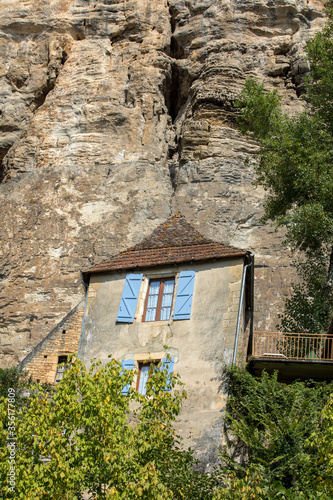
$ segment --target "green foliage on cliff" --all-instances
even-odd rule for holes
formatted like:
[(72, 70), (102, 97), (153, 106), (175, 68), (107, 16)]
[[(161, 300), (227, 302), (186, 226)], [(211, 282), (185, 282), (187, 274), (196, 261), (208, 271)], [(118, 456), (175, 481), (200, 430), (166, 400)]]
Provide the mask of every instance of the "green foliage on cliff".
[[(12, 398), (2, 399), (0, 403), (0, 462), (1, 498), (59, 500), (79, 499), (83, 491), (90, 491), (94, 498), (164, 500), (179, 499), (210, 500), (215, 483), (213, 478), (194, 471), (195, 460), (192, 451), (182, 451), (179, 438), (173, 430), (173, 424), (180, 411), (182, 401), (186, 396), (177, 375), (172, 375), (169, 383), (173, 391), (164, 391), (167, 378), (166, 370), (155, 371), (147, 383), (147, 394), (143, 396), (131, 389), (127, 396), (122, 394), (123, 387), (132, 382), (133, 372), (121, 372), (121, 365), (113, 359), (104, 368), (97, 361), (88, 372), (82, 362), (75, 359), (54, 391), (50, 394), (44, 388), (36, 387), (29, 400), (29, 406), (16, 408)], [(11, 491), (10, 476), (11, 458), (15, 458), (15, 492)], [(16, 444), (15, 453), (10, 454), (9, 439), (14, 436)], [(16, 409), (15, 413), (8, 412), (8, 403)]]
[(278, 382), (276, 375), (270, 376), (263, 372), (262, 379), (256, 379), (244, 370), (233, 368), (228, 371), (230, 378), (228, 408), (226, 419), (228, 443), (224, 450), (223, 459), (227, 465), (224, 471), (224, 477), (228, 486), (227, 491), (221, 490), (217, 499), (245, 499), (268, 500), (277, 498), (286, 499), (315, 499), (319, 498), (327, 500), (333, 498), (333, 383), (295, 382), (289, 385)]
[[(262, 185), (268, 193), (265, 209), (264, 221), (271, 220), (279, 227), (283, 226), (286, 230), (286, 242), (292, 249), (304, 251), (305, 259), (298, 263), (298, 269), (304, 284), (295, 288), (295, 293), (287, 305), (282, 328), (293, 331), (326, 332), (330, 325), (333, 313), (333, 146), (333, 22), (330, 18), (324, 30), (316, 35), (306, 46), (311, 69), (306, 81), (305, 111), (295, 116), (289, 116), (282, 112), (279, 98), (276, 92), (266, 91), (262, 85), (251, 79), (246, 82), (238, 103), (241, 109), (240, 130), (260, 143), (259, 159), (255, 168), (257, 176), (256, 183)], [(316, 278), (316, 268), (320, 269), (321, 279)]]

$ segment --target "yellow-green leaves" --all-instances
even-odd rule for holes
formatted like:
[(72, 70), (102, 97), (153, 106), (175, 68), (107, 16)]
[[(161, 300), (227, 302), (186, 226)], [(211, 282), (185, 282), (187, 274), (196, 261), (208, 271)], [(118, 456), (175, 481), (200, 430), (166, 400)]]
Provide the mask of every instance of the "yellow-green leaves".
[[(90, 491), (94, 498), (102, 499), (147, 500), (199, 499), (210, 500), (215, 482), (208, 477), (203, 482), (200, 475), (191, 469), (195, 462), (192, 451), (181, 450), (172, 427), (185, 396), (178, 375), (171, 375), (170, 384), (173, 392), (164, 392), (167, 378), (166, 370), (155, 370), (148, 382), (146, 396), (140, 395), (131, 389), (128, 395), (121, 394), (124, 385), (132, 383), (133, 372), (125, 370), (121, 375), (121, 365), (112, 358), (105, 367), (99, 362), (94, 362), (88, 371), (80, 360), (73, 358), (71, 368), (65, 371), (62, 379), (52, 392), (38, 388), (32, 393), (28, 405), (17, 412), (16, 489), (14, 495), (9, 491), (7, 479), (8, 467), (7, 429), (8, 423), (5, 402), (0, 400), (0, 461), (1, 498), (45, 500), (80, 499), (79, 492)], [(185, 479), (188, 485), (183, 495)], [(200, 486), (202, 481), (205, 485), (204, 489)]]
[[(329, 398), (333, 390), (333, 384), (296, 382), (287, 385), (278, 382), (276, 373), (270, 377), (267, 373), (263, 373), (261, 380), (255, 378), (246, 371), (233, 367), (229, 372), (231, 389), (228, 402), (228, 412), (226, 416), (228, 444), (224, 449), (223, 460), (227, 465), (223, 472), (227, 488), (219, 492), (216, 499), (232, 500), (253, 498), (257, 500), (296, 499), (300, 498), (330, 500), (333, 496), (333, 400)], [(242, 452), (242, 463), (237, 458), (237, 453)]]

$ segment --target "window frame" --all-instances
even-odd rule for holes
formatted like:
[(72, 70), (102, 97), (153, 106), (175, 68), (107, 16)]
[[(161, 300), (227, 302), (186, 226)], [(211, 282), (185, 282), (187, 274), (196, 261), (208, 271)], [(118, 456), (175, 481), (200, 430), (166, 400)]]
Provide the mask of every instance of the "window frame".
[[(175, 295), (176, 281), (176, 276), (168, 276), (170, 277), (153, 278), (149, 278), (147, 290), (145, 300), (143, 313), (142, 318), (142, 322), (150, 322), (150, 323), (158, 321), (170, 321), (174, 304), (173, 305)], [(145, 320), (146, 317), (148, 301), (149, 296), (150, 286), (152, 282), (160, 282), (160, 284), (156, 309), (156, 314), (154, 320)], [(161, 313), (163, 296), (164, 286), (165, 281), (170, 281), (173, 280), (173, 288), (171, 304), (170, 309), (170, 315), (168, 319), (163, 320), (160, 319)]]
[[(58, 356), (58, 362), (57, 362), (55, 378), (54, 383), (57, 384), (61, 381), (63, 377), (66, 370), (70, 369), (70, 358), (69, 360), (70, 355), (68, 354), (61, 354), (59, 355)], [(60, 361), (60, 358), (65, 358), (66, 356), (66, 361)], [(60, 377), (60, 378), (57, 377), (61, 376)], [(64, 366), (59, 366), (62, 365)]]
[[(142, 367), (149, 366), (147, 382), (151, 378), (153, 369), (151, 365), (157, 367), (161, 360), (157, 360), (153, 359), (155, 360), (143, 361), (137, 361), (138, 367), (137, 377), (136, 384), (136, 390), (139, 394), (139, 389), (142, 371)], [(140, 394), (144, 395), (147, 393), (144, 393), (144, 394), (140, 392)]]
[(124, 370), (135, 370), (135, 375), (131, 384), (125, 385), (121, 391), (123, 395), (128, 395), (131, 387), (137, 391), (140, 395), (139, 389), (142, 369), (144, 366), (148, 366), (148, 377), (146, 383), (152, 375), (153, 367), (165, 370), (167, 370), (168, 381), (163, 391), (167, 392), (171, 390), (169, 382), (169, 377), (174, 371), (175, 357), (165, 353), (166, 352), (159, 352), (157, 353), (147, 353), (135, 355), (136, 359), (125, 359), (121, 361), (122, 370), (120, 375), (124, 374)]

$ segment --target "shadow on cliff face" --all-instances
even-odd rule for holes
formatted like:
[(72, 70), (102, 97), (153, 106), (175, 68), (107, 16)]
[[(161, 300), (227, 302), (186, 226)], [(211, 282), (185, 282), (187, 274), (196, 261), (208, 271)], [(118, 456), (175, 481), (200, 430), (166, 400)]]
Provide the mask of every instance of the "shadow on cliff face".
[(9, 150), (11, 146), (2, 146), (4, 147), (0, 147), (0, 182), (1, 184), (4, 178), (4, 165), (3, 160)]
[(171, 57), (171, 73), (167, 76), (165, 88), (165, 101), (168, 111), (173, 123), (174, 123), (182, 106), (185, 104), (189, 94), (189, 90), (194, 79), (190, 74), (186, 60), (186, 55), (185, 50), (179, 38), (174, 34), (179, 20), (179, 10), (168, 3), (169, 7), (170, 23), (171, 33), (170, 44), (166, 53)]
[(189, 94), (189, 90), (193, 81), (193, 77), (189, 74), (188, 69), (180, 64), (176, 61), (173, 61), (171, 65), (171, 73), (169, 77), (168, 76), (166, 81), (165, 96), (165, 101), (168, 111), (173, 123), (174, 123), (182, 106), (185, 104)]

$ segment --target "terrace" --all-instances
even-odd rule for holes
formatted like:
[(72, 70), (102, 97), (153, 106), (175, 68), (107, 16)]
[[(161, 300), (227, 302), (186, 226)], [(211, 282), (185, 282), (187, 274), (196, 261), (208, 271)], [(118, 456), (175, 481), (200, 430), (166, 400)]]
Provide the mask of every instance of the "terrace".
[(253, 333), (252, 351), (249, 361), (249, 369), (253, 374), (258, 375), (264, 370), (271, 373), (277, 369), (279, 372), (279, 380), (287, 382), (296, 379), (330, 380), (333, 379), (333, 335), (320, 334), (290, 333), (259, 331)]

